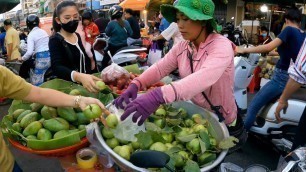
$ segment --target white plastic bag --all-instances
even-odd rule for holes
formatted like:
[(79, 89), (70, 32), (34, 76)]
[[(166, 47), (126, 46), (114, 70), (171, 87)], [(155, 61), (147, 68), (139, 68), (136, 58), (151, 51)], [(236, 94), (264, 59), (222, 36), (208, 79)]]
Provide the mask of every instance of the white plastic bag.
[(110, 105), (108, 109), (109, 109), (109, 111), (117, 116), (119, 122), (117, 126), (113, 131), (114, 132), (114, 136), (118, 139), (128, 141), (137, 141), (137, 138), (134, 136), (137, 134), (141, 131), (145, 131), (145, 125), (138, 126), (136, 122), (135, 124), (132, 120), (132, 118), (133, 114), (132, 114), (123, 121), (120, 120), (120, 118), (124, 111), (121, 109), (117, 109), (114, 105)]
[(124, 68), (114, 63), (112, 63), (112, 64), (104, 69), (103, 70), (101, 73), (101, 77), (104, 83), (109, 84), (116, 86), (120, 89), (124, 89), (121, 87), (124, 87), (129, 80), (130, 79), (130, 75), (128, 71)]
[(162, 57), (162, 51), (158, 49), (157, 43), (155, 41), (152, 45), (148, 55), (148, 63), (150, 67), (152, 65), (161, 59)]

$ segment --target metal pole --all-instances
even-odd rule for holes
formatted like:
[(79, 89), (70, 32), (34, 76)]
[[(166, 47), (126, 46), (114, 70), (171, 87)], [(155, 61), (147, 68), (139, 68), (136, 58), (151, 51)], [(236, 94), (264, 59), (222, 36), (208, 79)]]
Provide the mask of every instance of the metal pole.
[(91, 4), (91, 13), (92, 11), (92, 0), (90, 0)]

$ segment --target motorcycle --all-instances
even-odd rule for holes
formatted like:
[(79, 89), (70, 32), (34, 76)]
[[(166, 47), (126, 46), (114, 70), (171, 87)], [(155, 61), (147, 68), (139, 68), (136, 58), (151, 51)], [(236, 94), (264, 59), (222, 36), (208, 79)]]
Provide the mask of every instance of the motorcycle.
[[(281, 112), (282, 122), (278, 122), (275, 117), (274, 113), (278, 104), (277, 99), (267, 104), (259, 111), (258, 115), (254, 124), (250, 130), (251, 134), (259, 138), (263, 141), (274, 146), (282, 155), (287, 154), (291, 150), (292, 144), (298, 124), (303, 112), (306, 105), (306, 88), (302, 86), (297, 92), (292, 95), (288, 101), (288, 107), (286, 113)], [(250, 54), (248, 57), (238, 56), (234, 58), (235, 71), (234, 94), (240, 114), (244, 114), (247, 110), (247, 88), (253, 76), (253, 72), (257, 64), (261, 54)]]
[(140, 64), (141, 66), (145, 65), (145, 63), (147, 60), (147, 48), (143, 47), (142, 46), (142, 42), (136, 42), (131, 45), (132, 46), (127, 46), (120, 49), (112, 56), (110, 52), (105, 52), (107, 51), (108, 43), (108, 39), (109, 39), (105, 34), (102, 36), (97, 38), (94, 43), (93, 46), (94, 51), (98, 67), (101, 68), (102, 66), (102, 61), (105, 54), (106, 53), (111, 57), (111, 61), (119, 65), (124, 66), (136, 63)]

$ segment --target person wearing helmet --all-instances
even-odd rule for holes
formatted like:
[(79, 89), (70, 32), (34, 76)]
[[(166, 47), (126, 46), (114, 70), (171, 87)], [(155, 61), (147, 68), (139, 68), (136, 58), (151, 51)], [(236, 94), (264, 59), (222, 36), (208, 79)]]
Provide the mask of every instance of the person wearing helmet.
[[(115, 5), (110, 8), (109, 13), (110, 18), (111, 16), (111, 20), (108, 24), (105, 31), (106, 34), (109, 38), (109, 44), (108, 49), (112, 55), (114, 55), (116, 51), (123, 47), (127, 46), (127, 38), (132, 36), (133, 32), (131, 27), (128, 21), (122, 19), (123, 13), (123, 9), (120, 5)], [(107, 54), (106, 58), (103, 58), (102, 65), (103, 69), (107, 66), (110, 59), (110, 58)]]
[[(141, 75), (133, 80), (125, 92), (113, 102), (117, 107), (126, 109), (124, 113), (121, 117), (121, 120), (125, 120), (128, 116), (133, 115), (132, 120), (140, 125), (162, 104), (189, 100), (201, 107), (205, 108), (217, 114), (220, 120), (225, 122), (231, 135), (239, 139), (239, 143), (231, 151), (238, 149), (244, 144), (247, 138), (247, 134), (243, 127), (242, 119), (238, 114), (235, 100), (233, 87), (234, 83), (234, 51), (236, 46), (230, 41), (222, 35), (215, 33), (217, 29), (217, 24), (213, 17), (214, 15), (215, 6), (212, 0), (180, 0), (171, 5), (161, 5), (161, 12), (168, 22), (176, 22), (182, 36), (185, 40), (176, 45), (160, 60), (149, 68)], [(159, 81), (177, 68), (181, 79), (164, 86), (156, 88), (138, 97), (137, 96), (138, 90), (145, 88)], [(127, 106), (123, 107), (123, 100)]]
[(93, 53), (91, 51), (93, 45), (95, 41), (97, 36), (100, 34), (98, 26), (93, 22), (93, 20), (92, 13), (88, 11), (89, 12), (84, 12), (82, 16), (82, 23), (84, 27), (85, 37), (85, 43), (84, 47), (86, 51), (86, 52), (89, 57), (91, 61), (91, 69), (94, 70), (95, 68), (95, 62), (93, 57)]
[(30, 14), (26, 19), (27, 28), (31, 31), (30, 32), (27, 39), (27, 51), (23, 56), (18, 59), (21, 61), (26, 61), (30, 59), (34, 54), (35, 56), (35, 67), (32, 72), (31, 70), (30, 80), (32, 84), (37, 86), (41, 85), (44, 81), (44, 75), (48, 68), (51, 66), (50, 61), (50, 54), (48, 45), (49, 41), (49, 37), (47, 33), (47, 32), (40, 28), (39, 27), (39, 23), (40, 21), (38, 16), (34, 14)]

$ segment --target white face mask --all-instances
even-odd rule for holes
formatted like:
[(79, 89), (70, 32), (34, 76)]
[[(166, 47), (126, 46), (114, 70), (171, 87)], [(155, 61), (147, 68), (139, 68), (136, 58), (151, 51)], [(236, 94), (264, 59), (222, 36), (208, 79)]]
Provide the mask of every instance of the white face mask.
[(234, 36), (235, 38), (239, 38), (239, 34), (235, 34)]
[(224, 34), (223, 36), (227, 38), (228, 38), (228, 34)]
[(163, 17), (161, 13), (160, 13), (158, 17), (160, 18), (158, 19), (162, 19)]

